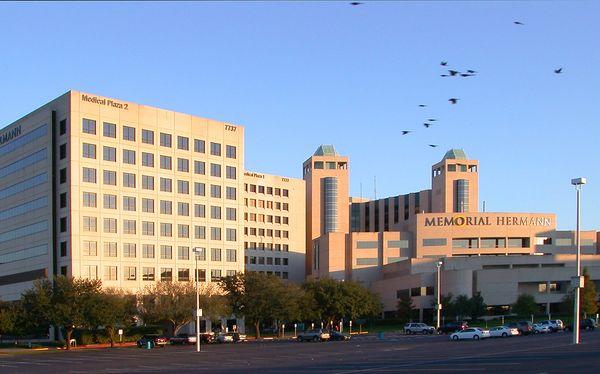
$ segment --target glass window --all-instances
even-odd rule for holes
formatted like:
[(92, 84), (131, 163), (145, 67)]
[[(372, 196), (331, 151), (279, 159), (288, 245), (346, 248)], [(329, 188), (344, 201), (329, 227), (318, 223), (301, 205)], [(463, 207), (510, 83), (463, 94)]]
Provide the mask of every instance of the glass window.
[(105, 137), (116, 138), (116, 124), (105, 122), (103, 124), (103, 134)]
[(135, 141), (135, 128), (127, 126), (123, 126), (123, 140), (134, 141)]
[(126, 266), (124, 268), (124, 278), (127, 280), (131, 280), (135, 281), (136, 279), (136, 267)]
[(236, 159), (236, 148), (235, 146), (227, 145), (226, 148), (226, 157), (229, 158)]
[(237, 217), (236, 216), (236, 208), (232, 208), (228, 207), (226, 209), (226, 219), (232, 221), (236, 221)]
[(109, 161), (116, 162), (116, 148), (112, 147), (104, 146), (103, 149), (103, 160), (105, 161)]
[(61, 135), (65, 135), (67, 131), (67, 123), (66, 119), (64, 119), (60, 121), (59, 128), (59, 134)]
[(136, 186), (136, 175), (132, 173), (123, 173), (123, 186), (126, 187), (135, 188)]
[(211, 169), (211, 176), (216, 177), (221, 177), (221, 165), (219, 164), (210, 163)]
[(97, 217), (83, 216), (83, 231), (86, 232), (96, 232), (97, 230)]
[(228, 166), (226, 166), (226, 178), (229, 179), (233, 179), (233, 180), (237, 179), (236, 167)]
[(221, 240), (221, 228), (217, 227), (211, 227), (211, 240)]
[(169, 134), (164, 133), (160, 133), (160, 144), (161, 146), (171, 148), (172, 144), (172, 136)]
[(189, 183), (188, 181), (178, 180), (178, 193), (183, 194), (189, 194)]
[(226, 241), (236, 241), (237, 239), (237, 230), (233, 228), (227, 228), (226, 231)]
[(221, 144), (219, 143), (210, 142), (210, 150), (211, 155), (216, 156), (221, 156)]
[(93, 208), (97, 207), (96, 197), (96, 193), (88, 192), (83, 192), (83, 206), (86, 207), (93, 207)]
[(154, 258), (155, 256), (155, 246), (151, 244), (143, 244), (142, 247), (142, 257), (145, 258)]
[(83, 174), (82, 178), (83, 182), (94, 183), (96, 183), (96, 169), (83, 167)]
[(219, 206), (211, 206), (211, 218), (214, 219), (221, 219), (221, 207)]
[(178, 215), (181, 216), (189, 216), (189, 203), (182, 202), (178, 202)]
[(211, 261), (221, 261), (221, 249), (219, 248), (211, 248)]
[(198, 139), (194, 139), (194, 151), (200, 153), (205, 153), (205, 141), (203, 140)]
[(142, 198), (142, 212), (150, 213), (154, 213), (154, 199), (144, 198)]
[(86, 158), (96, 159), (96, 145), (87, 143), (83, 143), (83, 150), (82, 155), (85, 159)]
[(153, 167), (154, 167), (154, 156), (152, 153), (142, 152), (142, 166)]
[(160, 226), (161, 232), (161, 236), (166, 237), (172, 237), (172, 224), (170, 223), (161, 223)]
[(169, 281), (169, 282), (173, 280), (173, 273), (172, 268), (161, 268), (161, 281)]
[(124, 243), (123, 246), (123, 257), (131, 258), (135, 258), (136, 256), (136, 244), (134, 243)]
[(136, 154), (134, 150), (131, 150), (123, 149), (123, 163), (135, 165), (136, 162), (135, 157), (136, 159)]
[(219, 269), (212, 269), (211, 272), (211, 281), (216, 282), (220, 281), (221, 279), (221, 270)]
[(154, 281), (155, 279), (155, 268), (153, 267), (143, 267), (142, 270), (142, 280), (147, 281)]
[(194, 234), (195, 239), (206, 239), (206, 227), (204, 226), (196, 226), (194, 227), (195, 231), (195, 236)]
[(178, 136), (177, 139), (177, 145), (178, 149), (183, 150), (189, 150), (189, 138), (181, 136)]
[(221, 186), (219, 185), (211, 185), (211, 197), (214, 198), (221, 198)]
[(205, 185), (204, 183), (196, 182), (194, 184), (194, 194), (197, 196), (205, 196)]
[(171, 215), (172, 213), (172, 202), (170, 201), (160, 200), (160, 213), (162, 214), (166, 214)]
[(197, 247), (193, 249), (193, 252), (197, 258), (198, 261), (206, 261), (206, 248), (202, 247)]
[(230, 186), (226, 187), (226, 199), (231, 200), (236, 200), (236, 188), (234, 187), (228, 187)]
[(154, 176), (142, 175), (142, 189), (150, 190), (154, 190)]
[(117, 233), (117, 220), (114, 218), (104, 218), (104, 233)]
[(161, 169), (170, 170), (172, 169), (172, 159), (170, 156), (160, 155), (160, 167)]
[(184, 281), (186, 282), (190, 280), (190, 270), (188, 269), (183, 269), (179, 268), (178, 271), (178, 280), (180, 281)]
[(123, 233), (132, 235), (136, 234), (136, 221), (134, 220), (129, 220), (125, 219), (124, 221), (123, 219)]
[(107, 257), (117, 257), (117, 243), (115, 242), (105, 242), (104, 245), (104, 256)]
[(97, 242), (95, 241), (83, 241), (82, 252), (83, 256), (97, 256)]
[(142, 235), (149, 236), (154, 236), (154, 222), (148, 221), (142, 221)]
[(200, 218), (205, 218), (206, 215), (205, 210), (205, 205), (203, 204), (194, 204), (194, 216)]
[(59, 148), (59, 157), (61, 161), (67, 157), (67, 144), (61, 144)]
[(189, 172), (189, 160), (187, 159), (179, 158), (177, 159), (178, 169), (176, 169), (180, 172)]
[(168, 178), (162, 178), (161, 176), (160, 181), (160, 190), (164, 192), (172, 192), (172, 180)]
[(189, 225), (182, 224), (178, 224), (178, 237), (181, 238), (189, 238)]
[(435, 239), (423, 239), (423, 246), (443, 246), (447, 245), (447, 240), (444, 238), (437, 238)]
[(163, 259), (172, 259), (172, 246), (168, 245), (161, 245), (160, 248), (160, 258)]
[(107, 185), (115, 185), (116, 187), (117, 182), (116, 173), (115, 171), (105, 170), (103, 172), (103, 183)]
[(178, 260), (189, 260), (189, 247), (185, 246), (178, 246)]
[(205, 175), (205, 162), (196, 160), (195, 162), (194, 160), (194, 173), (196, 174)]
[(82, 129), (83, 133), (91, 134), (95, 135), (96, 133), (96, 121), (94, 120), (83, 118), (82, 121)]
[(144, 129), (142, 129), (142, 143), (153, 145), (154, 143), (154, 132), (150, 130)]

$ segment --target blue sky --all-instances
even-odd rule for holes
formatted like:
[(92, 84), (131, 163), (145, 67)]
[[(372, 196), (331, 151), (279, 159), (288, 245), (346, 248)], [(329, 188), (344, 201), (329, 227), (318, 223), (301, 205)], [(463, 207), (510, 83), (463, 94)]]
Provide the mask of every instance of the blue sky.
[[(480, 163), (480, 204), (485, 199), (488, 211), (557, 212), (559, 229), (575, 228), (575, 194), (569, 179), (586, 175), (583, 199), (583, 228), (600, 230), (600, 152), (600, 47), (599, 1), (547, 2), (367, 2), (355, 8), (344, 2), (79, 3), (0, 3), (0, 88), (0, 128), (71, 88), (244, 125), (246, 129), (246, 168), (252, 170), (301, 178), (301, 164), (322, 143), (334, 143), (339, 152), (351, 158), (351, 192), (373, 197), (373, 180), (376, 175), (378, 198), (430, 188), (430, 166), (441, 159), (448, 148), (462, 148)], [(440, 78), (442, 59), (458, 70), (475, 69), (479, 75), (467, 78)], [(428, 118), (439, 119), (429, 130), (421, 125)], [(454, 107), (446, 101), (452, 96), (461, 99)], [(399, 134), (405, 129), (416, 131), (404, 137)], [(563, 66), (564, 74), (556, 75), (552, 71)], [(513, 25), (515, 19), (526, 25)]]

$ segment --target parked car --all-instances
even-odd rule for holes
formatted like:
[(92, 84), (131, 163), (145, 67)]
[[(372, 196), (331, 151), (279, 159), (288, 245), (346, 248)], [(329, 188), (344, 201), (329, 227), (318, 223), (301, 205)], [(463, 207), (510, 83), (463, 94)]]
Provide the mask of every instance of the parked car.
[(548, 324), (547, 324), (536, 323), (532, 325), (534, 333), (536, 334), (545, 333), (550, 333), (553, 331), (550, 325)]
[(449, 322), (439, 327), (438, 332), (440, 333), (449, 334), (457, 331), (467, 329), (469, 325), (465, 322)]
[(184, 345), (188, 345), (195, 344), (197, 340), (196, 336), (185, 333), (181, 333), (176, 336), (169, 339), (169, 342), (173, 345), (177, 345), (179, 344)]
[(297, 336), (297, 341), (301, 342), (306, 341), (320, 341), (329, 340), (330, 338), (330, 334), (320, 329), (311, 329), (313, 330), (309, 330), (299, 333)]
[(520, 321), (518, 322), (512, 322), (507, 324), (507, 326), (513, 328), (517, 328), (519, 331), (521, 335), (529, 335), (534, 333), (534, 331), (532, 325), (529, 321)]
[(167, 345), (169, 341), (166, 337), (160, 336), (156, 334), (148, 334), (143, 336), (137, 341), (137, 345), (139, 348), (143, 348), (147, 347), (148, 342), (150, 342), (152, 348), (157, 347), (163, 347)]
[[(597, 326), (597, 324), (595, 320), (591, 318), (588, 318), (580, 320), (580, 330), (594, 330)], [(566, 332), (567, 331), (573, 331), (573, 323), (572, 323), (565, 327)]]
[(238, 332), (231, 332), (233, 333), (229, 333), (233, 336), (233, 341), (237, 343), (238, 342), (243, 342), (247, 341), (247, 336)]
[(352, 337), (348, 334), (339, 332), (340, 331), (330, 331), (330, 339), (328, 340), (335, 341), (344, 341), (352, 339), (350, 338)]
[(215, 338), (215, 342), (220, 343), (233, 343), (234, 341), (233, 333), (218, 333)]
[(540, 324), (549, 326), (552, 332), (556, 332), (564, 329), (564, 325), (562, 320), (545, 320), (538, 323)]
[(408, 335), (413, 334), (421, 333), (422, 334), (432, 334), (435, 332), (435, 328), (431, 326), (429, 326), (423, 323), (408, 323), (404, 325), (404, 333)]
[(484, 339), (490, 337), (490, 333), (488, 330), (484, 330), (479, 328), (466, 328), (468, 329), (460, 330), (455, 332), (450, 335), (450, 339), (455, 341), (462, 340), (477, 340)]
[(505, 326), (495, 326), (497, 327), (493, 327), (489, 330), (490, 336), (491, 337), (506, 337), (516, 336), (520, 335), (518, 329)]
[(215, 334), (212, 332), (206, 332), (200, 334), (200, 340), (201, 344), (204, 344), (213, 343), (215, 339)]

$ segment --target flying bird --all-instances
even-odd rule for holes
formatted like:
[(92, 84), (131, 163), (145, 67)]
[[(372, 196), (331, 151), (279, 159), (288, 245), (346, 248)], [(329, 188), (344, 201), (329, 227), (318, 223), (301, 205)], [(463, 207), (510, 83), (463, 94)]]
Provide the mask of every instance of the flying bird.
[(456, 104), (459, 99), (455, 98), (450, 98), (448, 101), (452, 104)]
[(429, 128), (432, 124), (428, 123), (423, 123), (423, 125), (425, 128)]
[(467, 73), (472, 74), (476, 74), (477, 72), (473, 70), (467, 70)]
[(514, 24), (517, 25), (523, 25), (525, 24), (519, 21), (514, 21)]
[(430, 122), (434, 122), (438, 120), (431, 118), (427, 120)]
[(412, 131), (407, 130), (403, 130), (402, 133), (402, 135), (406, 135), (412, 132)]
[(447, 66), (447, 61), (443, 61), (439, 64), (442, 66)]
[(359, 2), (351, 2), (350, 5), (355, 6), (361, 5), (363, 3)]
[(562, 68), (563, 70), (562, 66), (561, 68), (556, 69), (555, 68), (554, 73), (559, 74), (563, 73), (562, 72)]
[(473, 76), (476, 74), (464, 73), (459, 74), (462, 76), (460, 77), (468, 77)]
[(451, 76), (455, 76), (461, 72), (454, 70), (448, 70)]
[(438, 146), (438, 145), (433, 144), (429, 144), (429, 148), (430, 147), (434, 148)]
[(423, 107), (422, 108), (427, 106), (424, 104), (419, 104), (419, 107)]
[(444, 74), (439, 75), (442, 77), (447, 77), (450, 75)]

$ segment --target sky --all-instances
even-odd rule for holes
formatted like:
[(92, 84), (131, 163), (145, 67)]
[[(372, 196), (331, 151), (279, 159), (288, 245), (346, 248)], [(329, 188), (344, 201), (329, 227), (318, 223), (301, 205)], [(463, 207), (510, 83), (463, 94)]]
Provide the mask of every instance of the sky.
[[(599, 1), (540, 2), (365, 1), (358, 7), (343, 1), (252, 2), (109, 3), (0, 3), (0, 128), (71, 89), (82, 91), (234, 123), (246, 127), (245, 160), (247, 170), (301, 178), (301, 165), (320, 144), (334, 144), (339, 153), (350, 157), (351, 195), (373, 198), (375, 177), (378, 198), (431, 188), (431, 165), (441, 160), (448, 149), (461, 148), (480, 163), (479, 196), (489, 212), (556, 212), (559, 229), (575, 229), (576, 197), (570, 178), (588, 177), (582, 193), (582, 228), (600, 230), (600, 47)], [(475, 77), (445, 78), (441, 61), (448, 61), (448, 69), (478, 71)], [(428, 130), (421, 125), (430, 117), (438, 120)], [(460, 98), (455, 106), (447, 101), (450, 97)], [(402, 137), (401, 130), (415, 131)], [(562, 66), (563, 74), (553, 73)]]

